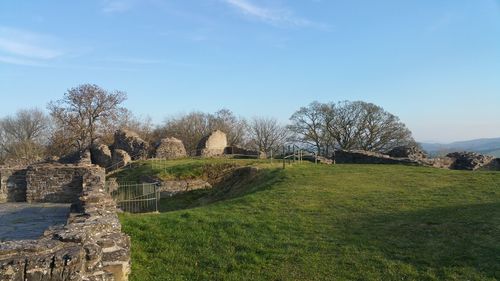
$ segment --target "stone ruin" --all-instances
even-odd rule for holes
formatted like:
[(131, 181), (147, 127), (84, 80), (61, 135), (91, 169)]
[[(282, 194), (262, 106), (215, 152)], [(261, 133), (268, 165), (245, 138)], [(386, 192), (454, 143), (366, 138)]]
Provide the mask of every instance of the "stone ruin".
[(128, 280), (128, 275), (130, 271), (130, 238), (121, 232), (121, 226), (117, 216), (115, 203), (111, 197), (105, 190), (105, 170), (97, 166), (91, 165), (40, 164), (22, 168), (12, 168), (0, 167), (0, 202), (62, 202), (71, 204), (71, 211), (65, 225), (54, 226), (46, 230), (42, 236), (34, 240), (20, 240), (0, 242), (0, 280), (10, 281), (19, 280), (108, 280), (123, 281)]
[(140, 138), (136, 133), (126, 130), (119, 130), (115, 132), (113, 145), (109, 146), (102, 144), (93, 145), (90, 150), (91, 156), (91, 162), (99, 166), (110, 170), (114, 170), (119, 168), (125, 166), (133, 160), (146, 159), (149, 155), (149, 144)]
[[(126, 130), (118, 130), (114, 136), (114, 143), (110, 146), (102, 144), (94, 145), (90, 150), (92, 163), (108, 169), (108, 171), (114, 170), (124, 166), (135, 160), (146, 159), (151, 155), (160, 159), (178, 159), (187, 157), (188, 154), (182, 141), (174, 137), (169, 137), (162, 139), (151, 149), (148, 143), (140, 138), (136, 133)], [(201, 139), (197, 147), (196, 156), (207, 157), (220, 157), (224, 156), (261, 158), (262, 159), (268, 158), (264, 153), (235, 146), (228, 146), (227, 136), (224, 132), (217, 130)]]
[(233, 156), (243, 157), (247, 156), (249, 157), (262, 159), (266, 159), (267, 157), (266, 153), (253, 150), (251, 150), (236, 146), (229, 146), (224, 149), (224, 155)]
[(448, 154), (446, 157), (432, 158), (428, 158), (423, 151), (416, 147), (406, 146), (394, 148), (385, 154), (374, 152), (356, 150), (352, 151), (340, 150), (336, 151), (335, 156), (336, 163), (351, 164), (405, 164), (427, 166), (439, 168), (458, 170), (500, 170), (500, 159), (475, 153), (467, 152), (457, 152)]
[(115, 132), (113, 148), (122, 150), (126, 152), (131, 156), (132, 160), (144, 159), (149, 156), (149, 144), (145, 141), (140, 138), (137, 133), (127, 130), (119, 130)]
[(115, 167), (111, 167), (112, 169), (116, 169), (126, 165), (129, 164), (132, 160), (132, 159), (129, 154), (125, 151), (120, 149), (114, 149), (112, 155), (112, 161), (114, 165), (117, 165)]
[(303, 160), (315, 163), (329, 165), (335, 164), (334, 163), (333, 159), (327, 158), (327, 157), (311, 155), (305, 155), (304, 157), (303, 155)]
[(172, 137), (168, 138), (165, 138), (160, 141), (156, 147), (156, 158), (165, 159), (176, 159), (188, 157), (187, 156), (186, 150), (182, 141), (176, 138)]
[(489, 165), (494, 161), (494, 157), (482, 155), (477, 153), (467, 152), (457, 152), (453, 153), (449, 153), (446, 157), (452, 159), (452, 163), (449, 168), (457, 170), (477, 170)]
[(399, 146), (392, 149), (385, 154), (389, 155), (390, 157), (397, 158), (407, 158), (415, 160), (420, 160), (427, 159), (428, 157), (426, 153), (419, 148), (415, 146)]
[(105, 168), (112, 166), (114, 162), (113, 159), (113, 153), (109, 147), (110, 146), (108, 146), (104, 144), (97, 144), (99, 145), (94, 145), (91, 149), (91, 155), (92, 163), (93, 163)]
[(339, 164), (405, 164), (420, 165), (421, 163), (417, 160), (411, 159), (407, 157), (396, 158), (388, 155), (376, 152), (365, 151), (361, 150), (336, 150), (335, 153), (335, 162)]
[(483, 166), (482, 170), (489, 170), (496, 171), (500, 171), (500, 158), (495, 158), (489, 163)]
[(197, 156), (206, 157), (215, 157), (224, 155), (224, 152), (228, 144), (226, 134), (220, 130), (216, 130), (209, 135), (203, 138), (200, 141), (197, 147)]

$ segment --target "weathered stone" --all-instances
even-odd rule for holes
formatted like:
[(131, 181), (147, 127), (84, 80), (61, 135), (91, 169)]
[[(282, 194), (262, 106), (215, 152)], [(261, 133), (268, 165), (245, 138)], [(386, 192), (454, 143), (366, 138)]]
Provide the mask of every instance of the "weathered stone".
[(160, 183), (159, 189), (158, 189), (160, 193), (162, 198), (170, 197), (177, 194), (196, 190), (213, 188), (211, 184), (201, 179), (188, 179), (184, 180), (178, 180), (164, 181)]
[(373, 152), (358, 150), (346, 151), (348, 150), (337, 150), (335, 153), (335, 162), (339, 164), (407, 164), (418, 165), (422, 164), (418, 161), (407, 158), (394, 158), (384, 154)]
[(303, 157), (303, 160), (316, 163), (316, 162), (320, 164), (332, 165), (333, 164), (333, 160), (326, 157), (320, 156), (308, 155)]
[(447, 157), (454, 159), (454, 161), (450, 168), (457, 170), (477, 170), (483, 167), (488, 165), (492, 162), (494, 158), (490, 156), (487, 156), (476, 153), (470, 152), (455, 152), (447, 155)]
[(130, 163), (132, 159), (129, 154), (125, 151), (120, 149), (115, 149), (113, 152), (112, 163), (113, 161), (111, 168), (116, 169), (125, 166), (129, 163)]
[(219, 130), (216, 130), (209, 135), (203, 138), (199, 143), (197, 147), (197, 156), (208, 157), (213, 157), (222, 156), (227, 145), (227, 137), (225, 133)]
[(224, 149), (224, 154), (226, 155), (243, 157), (247, 156), (249, 157), (263, 159), (267, 158), (266, 153), (247, 149), (236, 146), (229, 146)]
[(436, 158), (430, 159), (427, 160), (430, 166), (432, 166), (436, 168), (446, 169), (450, 169), (453, 164), (455, 161), (455, 159), (447, 157), (440, 157)]
[[(33, 165), (28, 168), (26, 174), (26, 182), (27, 186), (26, 191), (26, 201), (30, 203), (37, 202), (64, 203), (73, 203), (77, 201), (83, 188), (82, 186), (84, 175), (90, 172), (97, 173), (102, 170), (97, 167), (98, 166), (51, 164), (53, 165), (43, 164)], [(104, 174), (100, 176), (104, 179)]]
[(394, 158), (407, 158), (415, 160), (419, 160), (426, 159), (427, 157), (426, 153), (424, 152), (419, 148), (415, 146), (400, 146), (392, 149), (387, 153), (386, 154)]
[[(130, 270), (130, 238), (121, 232), (121, 226), (116, 211), (116, 206), (110, 195), (104, 191), (104, 170), (95, 166), (82, 165), (78, 166), (66, 165), (44, 165), (28, 168), (27, 177), (38, 177), (30, 180), (26, 180), (29, 190), (33, 180), (39, 186), (50, 187), (49, 191), (56, 187), (55, 183), (63, 184), (77, 177), (80, 190), (78, 199), (72, 207), (73, 212), (69, 217), (65, 226), (54, 227), (44, 232), (44, 236), (37, 240), (28, 240), (4, 242), (0, 242), (0, 280), (33, 280), (44, 281), (61, 280), (127, 281)], [(45, 179), (38, 179), (42, 173), (46, 173)], [(43, 182), (50, 180), (49, 184), (43, 186)], [(58, 179), (48, 179), (53, 176)]]
[(108, 178), (106, 182), (106, 186), (108, 194), (109, 193), (111, 193), (115, 191), (119, 188), (119, 185), (116, 178)]
[(91, 151), (92, 163), (104, 168), (110, 167), (112, 164), (112, 153), (108, 146), (103, 144), (99, 144), (101, 145), (96, 145), (91, 148)]
[(27, 187), (26, 178), (26, 168), (21, 167), (15, 168), (8, 167), (4, 168), (0, 168), (0, 203), (9, 202), (26, 202), (26, 191)]
[(131, 131), (125, 130), (117, 130), (114, 136), (114, 141), (113, 148), (116, 150), (122, 150), (127, 152), (131, 156), (132, 160), (144, 159), (148, 157), (149, 151), (149, 144), (145, 141), (140, 138), (137, 134)]
[(82, 165), (92, 165), (91, 154), (89, 150), (85, 150), (80, 156), (80, 157), (79, 161), (75, 164)]
[(500, 158), (494, 158), (490, 163), (486, 165), (481, 168), (483, 170), (500, 171)]
[(156, 158), (165, 159), (174, 159), (183, 158), (187, 156), (187, 155), (183, 142), (180, 140), (172, 137), (170, 138), (166, 138), (161, 140), (157, 146), (156, 151)]

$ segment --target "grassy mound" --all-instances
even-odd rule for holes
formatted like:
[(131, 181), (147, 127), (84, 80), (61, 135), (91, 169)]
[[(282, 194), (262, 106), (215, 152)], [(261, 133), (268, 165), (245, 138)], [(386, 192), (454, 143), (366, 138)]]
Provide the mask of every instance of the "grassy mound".
[(165, 161), (155, 160), (141, 161), (134, 163), (133, 168), (128, 168), (120, 170), (112, 174), (111, 177), (115, 177), (121, 183), (141, 183), (144, 178), (157, 178), (161, 180), (176, 180), (201, 178), (206, 179), (213, 177), (211, 173), (215, 172), (216, 173), (231, 168), (241, 166), (252, 165), (259, 162), (255, 160), (243, 160), (233, 159), (229, 160), (223, 159), (184, 159), (186, 160)]
[(284, 171), (268, 166), (261, 168), (262, 173), (246, 182), (237, 182), (200, 194), (193, 193), (188, 203), (181, 203), (186, 198), (173, 198), (162, 203), (164, 210), (177, 210), (154, 215), (121, 215), (123, 230), (132, 237), (132, 280), (498, 280), (500, 276), (500, 172), (465, 172), (392, 165), (346, 165), (326, 166), (305, 164), (294, 166)]

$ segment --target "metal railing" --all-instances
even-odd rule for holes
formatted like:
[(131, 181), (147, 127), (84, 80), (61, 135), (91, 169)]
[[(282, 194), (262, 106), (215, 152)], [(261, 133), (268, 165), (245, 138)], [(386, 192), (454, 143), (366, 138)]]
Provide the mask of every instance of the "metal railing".
[(118, 208), (119, 208), (125, 212), (134, 213), (141, 213), (158, 212), (158, 206), (160, 198), (160, 194), (158, 184), (154, 183), (144, 183), (142, 184), (120, 184), (118, 188), (114, 190), (110, 190), (109, 192), (112, 197), (115, 201)]

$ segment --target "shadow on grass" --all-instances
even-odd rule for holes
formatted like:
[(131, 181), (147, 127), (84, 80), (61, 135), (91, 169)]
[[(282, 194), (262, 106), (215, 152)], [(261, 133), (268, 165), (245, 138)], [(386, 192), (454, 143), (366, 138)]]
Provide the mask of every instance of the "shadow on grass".
[(282, 180), (284, 175), (281, 169), (257, 169), (249, 167), (245, 167), (235, 170), (238, 172), (231, 177), (215, 185), (212, 189), (196, 190), (172, 196), (173, 197), (161, 199), (159, 208), (161, 212), (166, 212), (194, 208), (222, 201), (233, 199), (268, 189), (274, 184)]
[[(450, 280), (446, 272), (454, 268), (471, 268), (489, 278), (496, 279), (500, 277), (500, 203), (491, 203), (487, 204), (470, 205), (429, 209), (416, 212), (409, 212), (370, 217), (350, 222), (346, 230), (349, 244), (357, 244), (362, 247), (375, 247), (389, 259), (413, 265), (422, 272), (431, 268), (435, 268), (438, 280)], [(455, 276), (458, 280), (461, 280), (460, 276)]]

